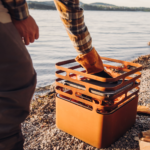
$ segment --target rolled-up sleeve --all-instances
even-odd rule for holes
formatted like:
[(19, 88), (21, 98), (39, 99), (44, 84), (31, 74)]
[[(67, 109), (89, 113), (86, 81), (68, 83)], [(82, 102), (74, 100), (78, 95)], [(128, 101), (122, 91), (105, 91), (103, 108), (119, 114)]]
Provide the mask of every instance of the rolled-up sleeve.
[(28, 6), (25, 0), (2, 0), (2, 2), (7, 9), (8, 9), (10, 14), (12, 18), (18, 20), (22, 20), (26, 19), (29, 15)]
[(54, 0), (56, 7), (60, 15), (60, 17), (65, 27), (74, 47), (79, 53), (84, 54), (85, 54), (91, 51), (92, 49), (92, 39), (88, 30), (88, 29), (85, 24), (84, 20), (83, 9), (79, 7), (79, 0)]

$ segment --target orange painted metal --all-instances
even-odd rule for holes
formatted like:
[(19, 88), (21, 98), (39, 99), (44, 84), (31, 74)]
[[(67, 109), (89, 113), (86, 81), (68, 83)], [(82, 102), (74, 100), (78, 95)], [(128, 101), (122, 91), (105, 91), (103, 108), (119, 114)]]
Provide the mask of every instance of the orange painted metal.
[[(56, 64), (56, 68), (60, 70), (55, 72), (57, 77), (56, 82), (57, 87), (56, 88), (57, 95), (56, 100), (56, 124), (58, 128), (78, 138), (95, 147), (99, 148), (103, 148), (107, 147), (114, 142), (121, 136), (134, 124), (136, 116), (138, 96), (140, 80), (142, 67), (141, 65), (129, 62), (102, 57), (100, 57), (104, 60), (115, 62), (123, 64), (123, 67), (117, 67), (106, 64), (103, 64), (105, 68), (120, 70), (124, 72), (123, 74), (117, 74), (117, 76), (115, 72), (114, 78), (103, 78), (88, 74), (87, 75), (80, 65), (74, 65), (75, 61), (74, 59), (62, 62)], [(109, 98), (104, 96), (94, 94), (90, 92), (90, 88), (103, 92), (115, 91), (131, 83), (133, 84), (131, 86)], [(114, 87), (108, 87), (103, 86), (103, 87), (84, 82), (85, 79), (91, 80), (91, 79), (102, 82), (113, 82), (121, 80), (121, 84)], [(69, 81), (84, 86), (86, 90), (83, 90), (63, 84), (62, 81)], [(67, 68), (63, 65), (72, 65), (72, 66)], [(130, 71), (129, 66), (133, 68), (135, 68)], [(77, 69), (81, 69), (83, 71), (77, 71)], [(88, 100), (84, 97), (91, 98)], [(66, 75), (62, 75), (63, 72)]]
[(95, 111), (95, 109), (93, 110), (89, 110), (80, 106), (74, 104), (74, 103), (61, 99), (63, 98), (57, 97), (56, 100), (56, 124), (58, 128), (62, 130), (91, 145), (98, 148), (105, 148), (109, 146), (125, 133), (134, 123), (135, 122), (137, 106), (138, 97), (133, 98), (121, 107), (107, 114), (100, 114)]

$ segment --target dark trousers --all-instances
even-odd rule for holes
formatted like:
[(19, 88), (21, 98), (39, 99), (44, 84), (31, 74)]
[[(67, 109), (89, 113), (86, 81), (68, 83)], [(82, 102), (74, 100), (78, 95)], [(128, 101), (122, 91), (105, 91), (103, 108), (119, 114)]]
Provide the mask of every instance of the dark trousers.
[(32, 61), (28, 52), (24, 45), (20, 36), (18, 32), (12, 23), (10, 23), (4, 24), (0, 23), (0, 150), (22, 150), (23, 148), (23, 144), (24, 140), (21, 131), (21, 124), (29, 114), (29, 108), (30, 102), (34, 92), (36, 84), (36, 74), (33, 67)]

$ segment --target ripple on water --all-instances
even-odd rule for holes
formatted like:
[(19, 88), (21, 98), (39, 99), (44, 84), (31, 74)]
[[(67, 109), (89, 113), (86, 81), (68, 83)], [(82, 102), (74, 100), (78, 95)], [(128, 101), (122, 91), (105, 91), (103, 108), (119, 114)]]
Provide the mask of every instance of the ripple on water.
[[(149, 21), (150, 12), (131, 12), (93, 11), (85, 11), (85, 21), (87, 25), (93, 40), (93, 45), (97, 50), (101, 56), (113, 58), (123, 60), (129, 61), (141, 55), (149, 54), (150, 49), (147, 45), (150, 39), (150, 27), (149, 29), (150, 19)], [(55, 63), (63, 60), (72, 59), (76, 57), (77, 53), (74, 49), (64, 28), (61, 22), (57, 11), (47, 10), (30, 10), (30, 14), (34, 17), (36, 21), (39, 26), (40, 33), (40, 37), (35, 43), (30, 45), (27, 47), (32, 58), (35, 69), (37, 73), (37, 77), (38, 81), (37, 83), (37, 87), (45, 86), (51, 84), (55, 79)]]

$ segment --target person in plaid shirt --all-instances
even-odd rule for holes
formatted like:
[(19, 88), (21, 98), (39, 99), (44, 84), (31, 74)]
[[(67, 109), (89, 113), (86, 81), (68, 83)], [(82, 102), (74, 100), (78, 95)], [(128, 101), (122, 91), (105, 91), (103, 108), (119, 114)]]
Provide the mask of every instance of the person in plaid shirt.
[(111, 75), (104, 70), (103, 64), (101, 58), (93, 46), (92, 48), (92, 39), (88, 30), (88, 29), (85, 24), (84, 20), (83, 9), (79, 7), (79, 0), (54, 0), (54, 2), (58, 11), (60, 15), (60, 17), (65, 27), (74, 47), (79, 53), (75, 60), (85, 68), (87, 73), (92, 74), (103, 77), (110, 78), (111, 78)]
[(22, 40), (23, 40), (27, 46), (30, 43), (34, 42), (35, 39), (38, 39), (39, 34), (38, 27), (35, 22), (33, 18), (29, 14), (27, 4), (25, 0), (0, 0), (0, 150), (22, 150), (23, 148), (24, 139), (21, 132), (21, 122), (23, 122), (29, 113), (29, 109), (30, 101), (33, 95), (35, 89), (36, 83), (36, 74), (33, 67), (32, 61), (28, 52)]

